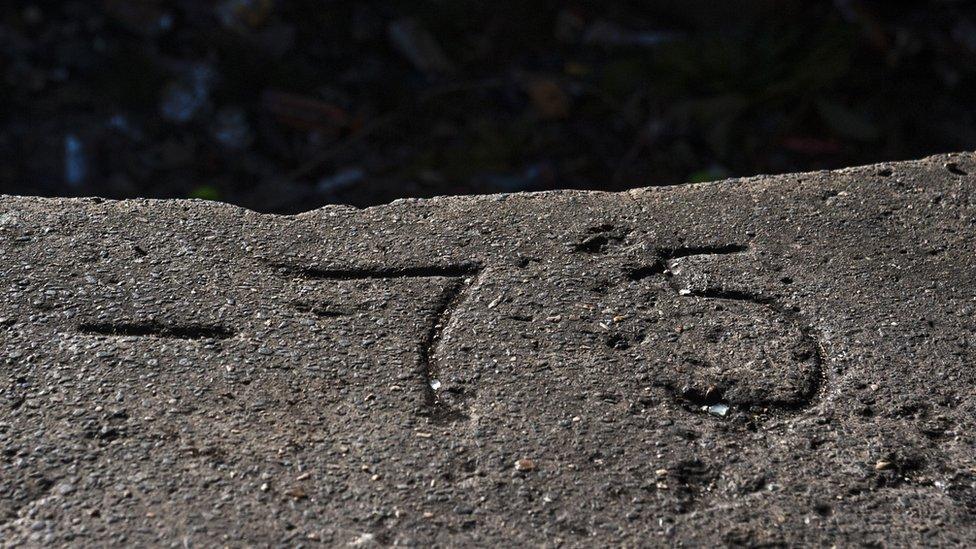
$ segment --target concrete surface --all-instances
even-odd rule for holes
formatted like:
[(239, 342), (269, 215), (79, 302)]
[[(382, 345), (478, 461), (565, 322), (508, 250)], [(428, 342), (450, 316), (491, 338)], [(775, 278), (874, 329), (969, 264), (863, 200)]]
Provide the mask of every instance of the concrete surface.
[(752, 178), (622, 193), (564, 192), (406, 201), (364, 210), (334, 206), (286, 218), (200, 201), (1, 198), (0, 217), (0, 540), (3, 545), (171, 546), (518, 545), (976, 545), (976, 183), (976, 156), (963, 154), (830, 172)]

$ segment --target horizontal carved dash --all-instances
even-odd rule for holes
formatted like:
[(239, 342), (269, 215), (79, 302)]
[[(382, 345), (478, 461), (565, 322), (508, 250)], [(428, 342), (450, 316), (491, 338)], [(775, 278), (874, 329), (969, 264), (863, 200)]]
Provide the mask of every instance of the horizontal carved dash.
[(745, 245), (733, 244), (728, 245), (710, 246), (697, 246), (681, 247), (669, 250), (662, 250), (661, 257), (666, 260), (671, 260), (686, 257), (700, 255), (712, 255), (735, 254), (747, 252), (749, 247)]
[(772, 305), (773, 301), (769, 298), (755, 293), (745, 291), (710, 288), (698, 291), (692, 291), (686, 295), (697, 297), (712, 299), (718, 299), (740, 301), (746, 301), (761, 304)]
[(225, 339), (233, 336), (233, 332), (220, 326), (190, 324), (186, 325), (171, 325), (156, 323), (89, 323), (78, 326), (78, 332), (90, 335), (171, 338), (176, 339)]
[(293, 265), (281, 264), (274, 265), (293, 275), (313, 279), (344, 280), (370, 279), (411, 278), (434, 277), (464, 277), (476, 275), (482, 269), (480, 265), (472, 263), (440, 266), (373, 267), (359, 268), (335, 268), (297, 267)]

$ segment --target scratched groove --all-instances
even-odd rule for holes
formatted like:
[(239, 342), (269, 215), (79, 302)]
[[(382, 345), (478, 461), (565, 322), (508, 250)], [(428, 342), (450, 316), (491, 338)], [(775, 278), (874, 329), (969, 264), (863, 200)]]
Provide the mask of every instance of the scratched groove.
[(81, 334), (116, 337), (149, 337), (193, 340), (194, 339), (227, 339), (234, 335), (233, 331), (221, 326), (196, 324), (170, 325), (150, 322), (142, 323), (121, 322), (117, 323), (84, 323), (77, 328)]
[[(699, 289), (683, 289), (677, 285), (672, 272), (675, 262), (688, 258), (707, 258), (714, 255), (718, 262), (722, 256), (732, 256), (749, 252), (749, 245), (731, 243), (722, 245), (690, 246), (659, 250), (652, 264), (626, 269), (625, 274), (627, 279), (632, 282), (654, 277), (664, 281), (670, 289), (672, 298), (679, 302), (691, 300), (718, 301), (745, 303), (759, 307), (753, 315), (763, 310), (781, 318), (798, 333), (798, 339), (791, 346), (793, 350), (790, 355), (800, 368), (809, 368), (809, 374), (788, 383), (800, 384), (793, 393), (769, 400), (759, 396), (759, 391), (749, 391), (750, 379), (761, 376), (762, 372), (748, 373), (734, 384), (741, 385), (740, 393), (757, 395), (750, 397), (741, 397), (734, 403), (743, 409), (756, 408), (774, 409), (786, 413), (797, 413), (813, 405), (827, 388), (821, 346), (808, 328), (803, 327), (796, 311), (788, 310), (778, 304), (774, 298), (743, 289), (722, 287), (722, 280), (713, 280), (711, 286)], [(677, 365), (681, 382), (671, 380), (667, 372), (663, 373), (660, 383), (679, 398), (697, 406), (706, 406), (720, 403), (727, 398), (721, 383), (711, 384), (700, 379), (696, 371), (706, 371), (719, 367), (720, 359), (703, 358), (698, 354), (710, 344), (704, 341), (693, 347), (702, 347), (695, 351), (683, 350), (684, 362)], [(747, 363), (763, 360), (766, 351), (757, 348), (755, 359), (736, 354), (737, 358)], [(619, 350), (626, 350), (631, 346), (619, 338), (607, 342), (609, 347)], [(792, 378), (784, 376), (783, 383)], [(788, 376), (785, 371), (776, 375)], [(720, 337), (718, 333), (708, 337)], [(654, 340), (649, 336), (645, 341)], [(695, 383), (688, 379), (698, 379)]]
[[(289, 275), (311, 280), (336, 281), (429, 278), (447, 278), (451, 280), (437, 298), (428, 325), (418, 346), (418, 352), (425, 407), (422, 413), (435, 422), (442, 423), (465, 419), (463, 412), (444, 401), (438, 393), (441, 370), (438, 350), (454, 311), (465, 301), (465, 290), (474, 285), (474, 280), (481, 272), (481, 266), (473, 263), (439, 266), (376, 267), (364, 268), (343, 268), (327, 269), (286, 264), (274, 265)], [(299, 302), (294, 305), (297, 310), (314, 314), (322, 318), (336, 318), (349, 313), (328, 307)]]
[(475, 263), (438, 266), (417, 266), (395, 267), (336, 268), (302, 267), (289, 264), (278, 263), (272, 265), (292, 275), (310, 279), (339, 280), (410, 278), (439, 277), (462, 277), (475, 275), (482, 269)]

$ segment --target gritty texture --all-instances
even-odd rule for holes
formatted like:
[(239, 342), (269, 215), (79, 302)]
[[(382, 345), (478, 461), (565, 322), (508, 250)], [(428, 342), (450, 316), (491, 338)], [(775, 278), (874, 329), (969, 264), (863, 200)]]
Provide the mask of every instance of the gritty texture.
[(204, 201), (0, 198), (0, 541), (3, 545), (148, 546), (403, 545), (407, 546), (884, 545), (976, 545), (976, 181), (976, 157), (961, 154), (862, 168), (610, 193), (564, 192), (403, 201), (367, 209), (329, 207), (294, 216), (271, 216)]

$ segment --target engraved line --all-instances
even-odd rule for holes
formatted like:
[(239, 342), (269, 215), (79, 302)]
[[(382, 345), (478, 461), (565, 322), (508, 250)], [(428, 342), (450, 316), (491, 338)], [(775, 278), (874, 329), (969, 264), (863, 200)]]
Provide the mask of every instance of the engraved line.
[(427, 266), (348, 268), (326, 269), (314, 267), (299, 267), (281, 263), (272, 265), (293, 275), (308, 279), (333, 280), (388, 279), (441, 277), (453, 279), (441, 293), (433, 312), (431, 322), (418, 347), (421, 377), (424, 385), (425, 407), (433, 420), (449, 421), (466, 417), (458, 410), (454, 409), (440, 399), (433, 385), (439, 373), (437, 351), (453, 313), (463, 302), (466, 296), (465, 290), (476, 285), (475, 279), (482, 273), (482, 266), (474, 262), (442, 266)]
[(279, 263), (272, 265), (296, 276), (313, 279), (346, 280), (370, 279), (407, 278), (438, 277), (463, 277), (476, 275), (481, 269), (480, 265), (473, 263), (439, 266), (376, 267), (358, 268), (335, 268), (297, 267), (293, 265)]
[(148, 323), (89, 323), (78, 325), (78, 331), (84, 334), (91, 335), (120, 337), (150, 337), (180, 339), (226, 339), (233, 336), (233, 332), (221, 326), (203, 325), (168, 325), (150, 322)]

